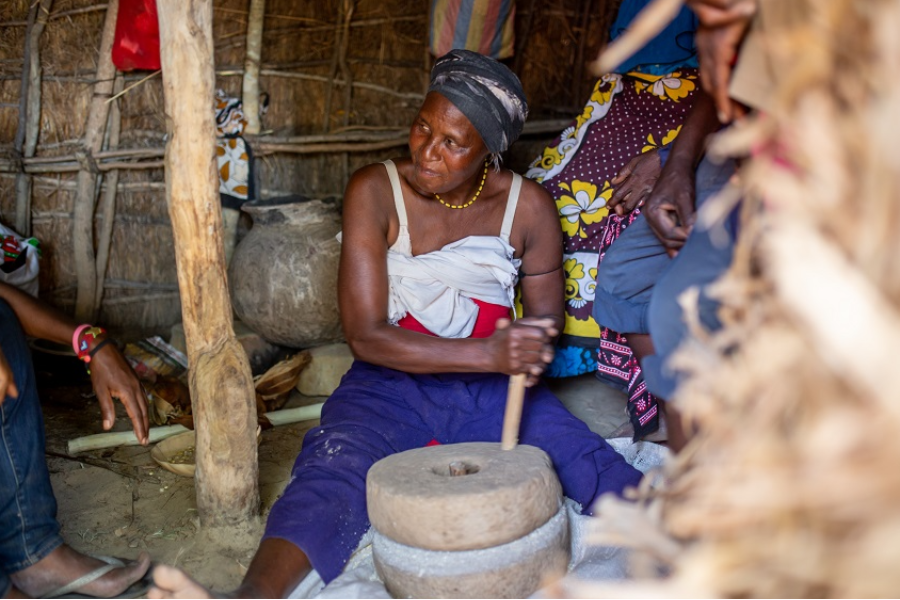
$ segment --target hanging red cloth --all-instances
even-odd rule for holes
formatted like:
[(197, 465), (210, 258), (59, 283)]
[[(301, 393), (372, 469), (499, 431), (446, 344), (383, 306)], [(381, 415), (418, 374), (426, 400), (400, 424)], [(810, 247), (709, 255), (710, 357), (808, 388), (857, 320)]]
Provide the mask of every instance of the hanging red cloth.
[(159, 26), (156, 0), (119, 0), (119, 4), (114, 41), (112, 49), (112, 60), (117, 69), (121, 71), (144, 70), (160, 70), (160, 47)]

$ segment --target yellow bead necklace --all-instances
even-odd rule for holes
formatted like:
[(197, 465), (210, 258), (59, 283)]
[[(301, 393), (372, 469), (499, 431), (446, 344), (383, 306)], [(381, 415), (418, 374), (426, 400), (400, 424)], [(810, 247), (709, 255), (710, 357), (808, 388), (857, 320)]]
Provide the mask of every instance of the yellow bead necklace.
[(453, 205), (446, 202), (436, 193), (434, 195), (439, 202), (446, 207), (453, 209), (463, 209), (472, 205), (478, 198), (483, 189), (488, 171), (488, 161), (485, 161), (485, 164), (482, 179), (476, 192), (469, 202), (461, 205)]

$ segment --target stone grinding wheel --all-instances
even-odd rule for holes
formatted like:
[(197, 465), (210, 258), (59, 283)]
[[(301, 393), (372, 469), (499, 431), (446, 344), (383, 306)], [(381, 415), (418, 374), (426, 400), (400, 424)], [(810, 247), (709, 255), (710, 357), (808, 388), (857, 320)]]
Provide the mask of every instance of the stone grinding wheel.
[(373, 541), (373, 556), (377, 570), (389, 592), (396, 598), (527, 598), (542, 586), (565, 575), (570, 557), (570, 546), (567, 511), (564, 505), (547, 523), (523, 537), (509, 543), (485, 549), (462, 551), (431, 551), (399, 544), (376, 532)]
[(502, 450), (498, 443), (466, 443), (420, 448), (392, 455), (374, 464), (367, 474), (367, 498), (369, 518), (376, 531), (396, 542), (419, 549), (453, 551), (490, 548), (517, 540), (541, 527), (557, 514), (563, 504), (561, 486), (547, 454), (536, 447), (519, 445), (514, 450)]

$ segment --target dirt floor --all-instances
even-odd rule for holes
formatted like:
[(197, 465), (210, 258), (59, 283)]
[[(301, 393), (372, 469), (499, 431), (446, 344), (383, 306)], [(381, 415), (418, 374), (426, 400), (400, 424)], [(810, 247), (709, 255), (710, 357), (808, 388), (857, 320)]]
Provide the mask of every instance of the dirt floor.
[[(193, 480), (160, 469), (150, 456), (150, 448), (130, 447), (88, 452), (72, 458), (67, 455), (66, 444), (70, 438), (101, 432), (99, 409), (91, 393), (90, 382), (77, 369), (65, 373), (37, 364), (36, 369), (46, 424), (48, 463), (58, 504), (63, 536), (71, 546), (82, 552), (130, 558), (145, 549), (156, 562), (174, 564), (184, 568), (201, 582), (221, 590), (231, 589), (238, 584), (244, 574), (261, 535), (265, 516), (289, 480), (291, 468), (301, 446), (303, 435), (318, 422), (310, 421), (275, 428), (262, 432), (259, 450), (260, 472), (261, 518), (258, 523), (249, 523), (246, 535), (230, 537), (227, 541), (212, 538), (200, 529), (196, 510)], [(626, 420), (624, 395), (596, 381), (591, 374), (577, 378), (550, 382), (553, 388), (571, 410), (595, 431), (606, 437)], [(294, 393), (285, 408), (324, 401)], [(127, 417), (120, 407), (116, 430), (129, 429)]]

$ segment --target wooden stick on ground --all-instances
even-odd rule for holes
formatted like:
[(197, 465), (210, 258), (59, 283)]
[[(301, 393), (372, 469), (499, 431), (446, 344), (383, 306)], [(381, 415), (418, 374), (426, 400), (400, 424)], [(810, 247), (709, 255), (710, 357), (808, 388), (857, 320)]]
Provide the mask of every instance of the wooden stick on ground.
[(503, 424), (501, 442), (501, 448), (504, 450), (511, 450), (515, 448), (518, 442), (519, 431), (523, 407), (526, 378), (526, 374), (517, 374), (510, 377), (506, 407)]
[[(123, 446), (135, 446), (140, 444), (132, 430), (117, 432), (108, 432), (73, 438), (67, 442), (67, 451), (70, 456), (87, 451)], [(310, 405), (270, 412), (265, 415), (273, 426), (280, 426), (308, 420), (319, 419), (324, 402)], [(167, 425), (158, 427), (151, 427), (149, 431), (150, 443), (154, 443), (190, 430), (182, 425)]]

